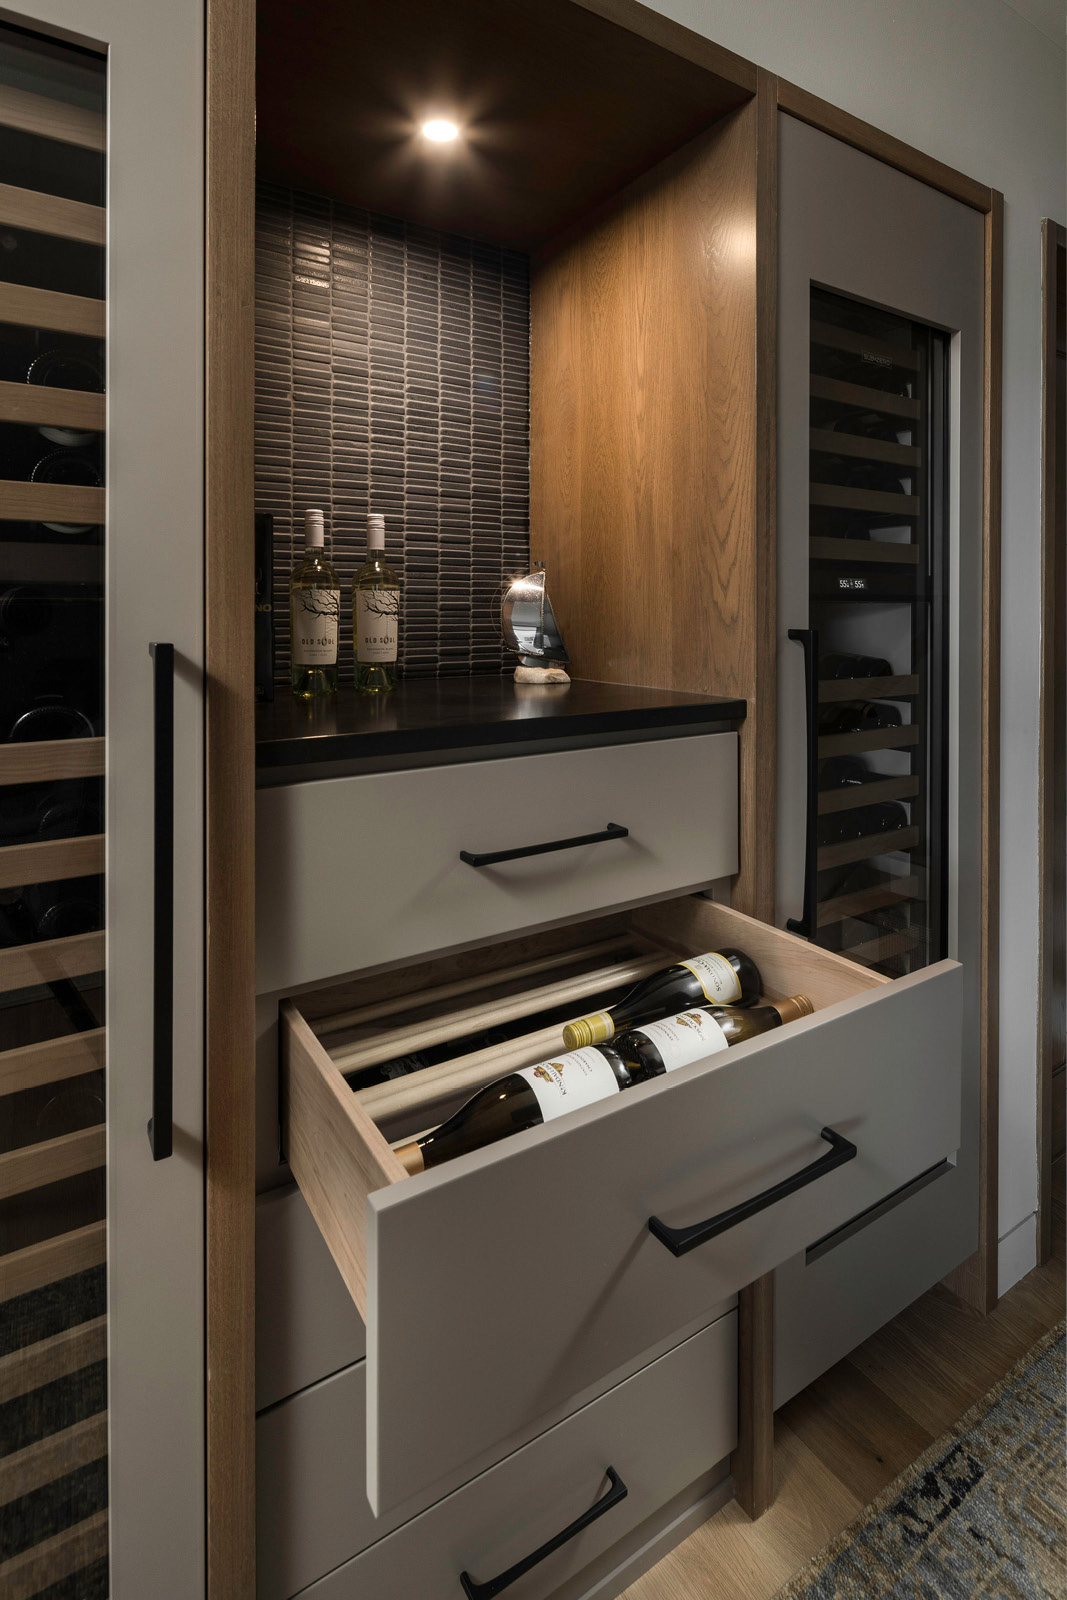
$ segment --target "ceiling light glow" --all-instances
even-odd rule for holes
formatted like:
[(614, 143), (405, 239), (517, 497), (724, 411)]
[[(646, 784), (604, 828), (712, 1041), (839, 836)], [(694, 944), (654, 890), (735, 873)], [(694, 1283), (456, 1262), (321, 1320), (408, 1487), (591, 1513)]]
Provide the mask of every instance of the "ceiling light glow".
[(423, 124), (421, 130), (424, 137), (434, 142), (441, 143), (450, 142), (458, 138), (459, 130), (457, 125), (450, 121), (442, 119), (431, 119)]

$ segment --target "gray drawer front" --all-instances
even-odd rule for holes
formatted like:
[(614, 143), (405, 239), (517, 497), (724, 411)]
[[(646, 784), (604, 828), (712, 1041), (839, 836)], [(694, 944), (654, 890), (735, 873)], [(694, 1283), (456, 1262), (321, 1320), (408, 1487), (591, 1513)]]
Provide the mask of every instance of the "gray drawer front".
[(362, 1358), (365, 1351), (365, 1330), (332, 1257), (299, 1190), (292, 1186), (259, 1196), (256, 1208), (256, 1407), (259, 1411)]
[[(425, 1505), (521, 1444), (546, 1420), (742, 1287), (957, 1148), (960, 1122), (960, 970), (946, 963), (830, 1006), (790, 1027), (436, 1170), (370, 1193), (367, 1205), (368, 1403), (368, 1494), (376, 1510)], [(762, 1192), (825, 1154), (820, 1128), (830, 1126), (857, 1144), (859, 1157), (677, 1260), (648, 1232), (650, 1214), (676, 1226), (701, 1220)]]
[[(329, 780), (259, 791), (257, 798), (257, 992), (276, 992), (368, 967), (708, 884), (737, 870), (737, 734), (716, 734)], [(630, 829), (630, 837), (478, 868), (461, 861), (460, 851), (491, 852), (603, 831), (610, 821)], [(634, 783), (635, 763), (657, 775), (652, 783)]]
[(606, 1490), (605, 1467), (613, 1466), (627, 1485), (628, 1497), (523, 1579), (514, 1592), (524, 1600), (545, 1597), (728, 1454), (736, 1443), (736, 1312), (732, 1312), (394, 1532), (388, 1518), (375, 1522), (366, 1507), (362, 1481), (362, 1365), (327, 1381), (257, 1420), (259, 1600), (283, 1600), (317, 1577), (306, 1600), (461, 1600), (460, 1571), (482, 1582), (522, 1558), (584, 1512)]

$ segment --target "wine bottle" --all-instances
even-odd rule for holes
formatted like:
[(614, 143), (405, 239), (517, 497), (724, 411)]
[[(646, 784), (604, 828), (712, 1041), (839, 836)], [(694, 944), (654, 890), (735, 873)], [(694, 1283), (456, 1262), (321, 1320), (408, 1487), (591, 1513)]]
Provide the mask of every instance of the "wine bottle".
[(570, 1050), (607, 1041), (619, 1030), (669, 1015), (688, 1005), (752, 1003), (761, 993), (762, 981), (756, 964), (743, 952), (736, 949), (725, 949), (719, 952), (706, 953), (674, 964), (643, 979), (613, 1007), (570, 1021), (563, 1030), (563, 1041)]
[(841, 652), (833, 652), (820, 657), (819, 674), (821, 680), (837, 680), (857, 678), (889, 676), (893, 672), (890, 663), (884, 658)]
[(819, 723), (819, 734), (840, 734), (900, 726), (902, 722), (900, 710), (896, 705), (886, 702), (855, 701), (827, 707), (820, 712)]
[(822, 817), (818, 820), (818, 844), (823, 845), (852, 841), (878, 834), (908, 827), (908, 818), (904, 807), (897, 801), (885, 801)]
[(830, 757), (820, 764), (818, 784), (820, 791), (841, 788), (861, 787), (874, 776), (864, 760), (855, 756)]
[(366, 694), (390, 691), (396, 683), (400, 597), (400, 579), (384, 559), (385, 528), (383, 515), (372, 513), (367, 516), (367, 557), (353, 578), (353, 634), (355, 658), (355, 687)]
[(338, 638), (341, 589), (337, 574), (324, 554), (324, 519), (322, 510), (307, 510), (305, 514), (305, 548), (303, 556), (294, 568), (290, 581), (291, 659), (291, 685), (295, 697), (306, 700), (336, 691)]
[(398, 1147), (395, 1153), (411, 1175), (617, 1093), (811, 1012), (811, 1003), (802, 995), (787, 1000), (745, 1010), (729, 1007), (694, 1007), (691, 1011), (623, 1033), (616, 1042), (580, 1048), (500, 1078), (477, 1092), (447, 1121), (422, 1138)]

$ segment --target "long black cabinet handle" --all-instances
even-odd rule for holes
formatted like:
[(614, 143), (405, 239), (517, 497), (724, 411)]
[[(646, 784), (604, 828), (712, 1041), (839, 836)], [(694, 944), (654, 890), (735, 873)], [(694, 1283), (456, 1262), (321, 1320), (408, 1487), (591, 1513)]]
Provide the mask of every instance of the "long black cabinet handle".
[(818, 660), (819, 642), (818, 631), (809, 629), (789, 629), (787, 638), (802, 645), (804, 652), (806, 720), (806, 790), (805, 869), (802, 917), (786, 919), (787, 930), (811, 939), (815, 937), (816, 928), (818, 777)]
[(823, 1128), (820, 1136), (832, 1146), (831, 1150), (790, 1177), (782, 1180), (756, 1196), (706, 1220), (683, 1228), (673, 1228), (654, 1216), (648, 1219), (649, 1231), (677, 1257), (682, 1255), (744, 1221), (855, 1158), (858, 1152), (855, 1144), (829, 1128)]
[(460, 1584), (468, 1600), (491, 1600), (624, 1499), (629, 1491), (615, 1470), (609, 1466), (605, 1471), (610, 1484), (608, 1491), (585, 1512), (567, 1527), (532, 1553), (496, 1577), (481, 1583), (475, 1582), (465, 1570), (460, 1575)]
[(152, 1115), (147, 1126), (153, 1159), (159, 1161), (173, 1154), (174, 826), (174, 647), (172, 643), (150, 643), (149, 650), (154, 666), (154, 878)]
[(604, 830), (579, 836), (506, 850), (486, 853), (460, 852), (460, 860), (474, 867), (483, 867), (506, 861), (574, 848), (594, 843), (628, 837), (630, 831), (625, 827), (609, 822)]

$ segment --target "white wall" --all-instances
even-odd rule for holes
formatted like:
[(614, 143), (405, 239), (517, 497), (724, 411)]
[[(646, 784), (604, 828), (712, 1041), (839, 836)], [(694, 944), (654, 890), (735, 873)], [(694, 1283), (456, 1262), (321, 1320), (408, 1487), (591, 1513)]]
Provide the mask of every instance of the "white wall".
[(814, 0), (652, 0), (657, 10), (996, 189), (1005, 195), (1005, 255), (1003, 519), (1000, 1238), (1002, 1291), (1033, 1265), (1036, 1198), (1037, 741), (1039, 668), (1040, 438), (1040, 222), (1046, 215), (1067, 222), (1065, 155), (1065, 57), (1063, 0)]

